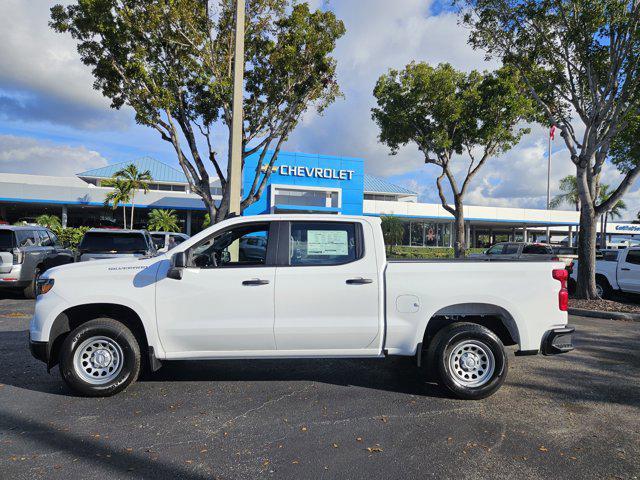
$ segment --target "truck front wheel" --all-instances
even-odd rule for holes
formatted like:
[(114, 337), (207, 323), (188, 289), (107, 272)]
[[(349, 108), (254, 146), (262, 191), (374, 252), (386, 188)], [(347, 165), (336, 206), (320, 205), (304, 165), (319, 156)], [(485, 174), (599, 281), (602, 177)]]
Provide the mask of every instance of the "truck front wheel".
[(138, 378), (140, 370), (140, 349), (135, 337), (127, 327), (118, 321), (108, 318), (99, 318), (87, 322), (74, 329), (65, 339), (60, 350), (60, 371), (63, 379), (73, 391), (84, 396), (99, 397), (111, 396), (123, 390)]
[(499, 389), (506, 377), (508, 369), (508, 361), (502, 342), (492, 331), (478, 324), (466, 323), (455, 323), (443, 328), (438, 332), (431, 342), (429, 356), (435, 364), (434, 366), (442, 385), (457, 397), (463, 399), (481, 399), (489, 396)]

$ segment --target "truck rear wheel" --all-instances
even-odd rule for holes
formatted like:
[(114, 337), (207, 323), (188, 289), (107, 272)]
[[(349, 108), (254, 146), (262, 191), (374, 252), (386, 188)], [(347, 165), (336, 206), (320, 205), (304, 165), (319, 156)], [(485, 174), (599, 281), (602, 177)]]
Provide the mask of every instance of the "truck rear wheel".
[(111, 396), (123, 390), (137, 379), (140, 372), (140, 349), (135, 337), (127, 327), (118, 321), (108, 318), (99, 318), (86, 322), (75, 329), (65, 338), (60, 351), (60, 371), (63, 379), (73, 391), (84, 396), (101, 397)]
[(508, 361), (502, 342), (492, 331), (480, 325), (469, 323), (455, 323), (441, 329), (433, 339), (429, 348), (429, 357), (434, 362), (433, 366), (440, 380), (441, 384), (457, 397), (463, 399), (480, 399), (490, 396), (498, 390), (506, 378), (508, 367)]

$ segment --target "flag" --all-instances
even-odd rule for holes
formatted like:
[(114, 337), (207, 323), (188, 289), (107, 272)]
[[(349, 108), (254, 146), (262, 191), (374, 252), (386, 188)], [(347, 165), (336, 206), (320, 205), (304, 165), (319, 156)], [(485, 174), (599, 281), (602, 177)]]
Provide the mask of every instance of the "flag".
[(553, 140), (555, 139), (555, 133), (556, 129), (555, 125), (552, 125), (550, 131), (550, 139)]

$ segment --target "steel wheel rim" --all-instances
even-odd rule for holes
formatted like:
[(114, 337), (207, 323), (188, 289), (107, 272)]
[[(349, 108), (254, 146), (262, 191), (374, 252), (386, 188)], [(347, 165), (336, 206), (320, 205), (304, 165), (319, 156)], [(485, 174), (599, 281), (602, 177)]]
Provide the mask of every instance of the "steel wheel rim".
[(95, 385), (100, 385), (108, 383), (117, 377), (121, 371), (123, 366), (124, 357), (122, 349), (119, 344), (112, 339), (104, 336), (93, 336), (86, 340), (75, 350), (73, 363), (75, 372), (85, 382)]
[(604, 298), (604, 288), (598, 283), (596, 283), (596, 293), (599, 298)]
[(488, 383), (493, 376), (495, 369), (495, 358), (493, 353), (489, 347), (483, 342), (475, 340), (465, 340), (456, 344), (451, 351), (448, 362), (452, 377), (455, 383), (461, 386), (468, 387), (479, 387)]

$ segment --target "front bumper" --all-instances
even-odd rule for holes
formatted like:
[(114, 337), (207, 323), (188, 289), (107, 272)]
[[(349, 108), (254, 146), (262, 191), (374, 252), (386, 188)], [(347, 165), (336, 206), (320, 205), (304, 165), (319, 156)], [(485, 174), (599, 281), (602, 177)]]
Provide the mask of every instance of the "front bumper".
[(48, 342), (42, 342), (32, 341), (29, 335), (29, 345), (30, 351), (33, 357), (45, 363), (48, 363)]
[(571, 325), (566, 325), (566, 326), (547, 331), (543, 337), (541, 345), (541, 351), (543, 355), (551, 355), (565, 353), (573, 350), (574, 346), (572, 342), (572, 335), (575, 331), (575, 327)]

